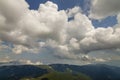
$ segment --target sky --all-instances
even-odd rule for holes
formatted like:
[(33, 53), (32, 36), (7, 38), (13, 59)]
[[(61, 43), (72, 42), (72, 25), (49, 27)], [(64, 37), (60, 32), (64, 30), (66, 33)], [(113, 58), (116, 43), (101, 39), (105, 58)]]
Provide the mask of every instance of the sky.
[(21, 63), (28, 64), (33, 64), (37, 65), (40, 64), (53, 64), (57, 63), (66, 64), (73, 64), (78, 65), (95, 64), (99, 63), (112, 65), (116, 66), (120, 66), (120, 27), (120, 0), (10, 0), (8, 1), (4, 0), (0, 0), (0, 62), (6, 62), (17, 61)]

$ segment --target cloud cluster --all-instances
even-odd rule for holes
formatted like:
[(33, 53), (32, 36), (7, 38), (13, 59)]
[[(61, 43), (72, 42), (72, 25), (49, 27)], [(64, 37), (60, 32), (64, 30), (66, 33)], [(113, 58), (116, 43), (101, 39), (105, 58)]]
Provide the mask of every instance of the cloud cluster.
[[(14, 49), (13, 51), (19, 53), (25, 50), (29, 50), (30, 48), (34, 48), (39, 47), (39, 42), (41, 41), (45, 42), (50, 39), (60, 42), (60, 43), (64, 41), (64, 26), (65, 26), (67, 21), (67, 17), (65, 11), (58, 11), (58, 9), (57, 5), (52, 3), (53, 2), (48, 2), (45, 4), (40, 4), (38, 11), (33, 10), (29, 10), (28, 7), (27, 3), (23, 0), (18, 1), (14, 0), (10, 1), (11, 2), (7, 2), (3, 0), (0, 3), (0, 23), (0, 37), (1, 41), (6, 41), (14, 44), (13, 50)], [(18, 6), (16, 9), (16, 5)]]
[(119, 6), (120, 0), (91, 0), (91, 6), (92, 4), (90, 12), (90, 17), (96, 19), (102, 19), (106, 17), (111, 16), (117, 15), (120, 11), (120, 4)]
[(35, 62), (33, 62), (30, 60), (23, 59), (17, 60), (13, 60), (8, 57), (10, 56), (6, 56), (5, 58), (0, 59), (0, 66), (11, 65), (42, 65), (43, 63), (39, 61)]
[(18, 60), (20, 61), (15, 61), (21, 64), (22, 66), (23, 64), (30, 65), (42, 65), (44, 63), (37, 61), (39, 62), (33, 62), (30, 60)]
[[(92, 59), (87, 56), (80, 56), (80, 54), (87, 54), (90, 52), (98, 50), (109, 50), (116, 49), (120, 48), (120, 29), (119, 24), (115, 25), (115, 27), (101, 28), (97, 28), (96, 30), (92, 24), (90, 19), (85, 15), (84, 15), (79, 7), (76, 7), (72, 9), (68, 9), (67, 11), (63, 10), (58, 10), (58, 6), (55, 4), (49, 1), (44, 4), (40, 4), (39, 9), (37, 10), (29, 10), (29, 6), (25, 0), (21, 0), (17, 1), (18, 0), (13, 0), (9, 1), (1, 0), (0, 3), (0, 37), (1, 43), (6, 42), (12, 44), (12, 48), (11, 46), (9, 46), (14, 53), (18, 54), (26, 52), (33, 53), (48, 53), (52, 55), (60, 58), (71, 59), (87, 60), (100, 61), (105, 61), (101, 59), (99, 59), (99, 60), (95, 58)], [(93, 0), (93, 4), (91, 12), (91, 16), (95, 18), (102, 18), (106, 16), (113, 15), (116, 11), (120, 11), (117, 9), (114, 11), (111, 10), (113, 9), (116, 8), (111, 5), (112, 9), (108, 6), (103, 6), (102, 3), (107, 4), (111, 4), (114, 2), (113, 4), (118, 3), (117, 0), (114, 1), (111, 0), (107, 3), (107, 0)], [(2, 46), (6, 44), (0, 44), (0, 49), (1, 47)], [(67, 20), (72, 17), (73, 19), (71, 20)], [(118, 17), (118, 21), (120, 21), (119, 16)], [(30, 62), (29, 60), (28, 63)]]
[(87, 55), (82, 55), (81, 58), (82, 61), (87, 61), (92, 63), (93, 62), (104, 62), (109, 60), (111, 59), (105, 59), (93, 57), (91, 57)]

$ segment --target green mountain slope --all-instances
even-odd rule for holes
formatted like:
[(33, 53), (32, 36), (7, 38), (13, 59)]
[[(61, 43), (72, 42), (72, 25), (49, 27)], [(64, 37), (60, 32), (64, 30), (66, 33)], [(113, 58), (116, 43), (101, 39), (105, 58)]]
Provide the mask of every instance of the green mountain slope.
[(79, 73), (80, 74), (73, 74), (69, 72), (53, 72), (49, 73), (37, 78), (25, 78), (21, 80), (91, 80), (88, 76), (84, 75)]
[(60, 72), (56, 71), (51, 67), (49, 66), (43, 65), (38, 67), (40, 67), (41, 68), (49, 70), (48, 71), (48, 73), (42, 76), (35, 78), (24, 78), (20, 80), (91, 80), (90, 77), (87, 76), (87, 75), (80, 73), (71, 73), (73, 72), (69, 69), (68, 69), (64, 72)]

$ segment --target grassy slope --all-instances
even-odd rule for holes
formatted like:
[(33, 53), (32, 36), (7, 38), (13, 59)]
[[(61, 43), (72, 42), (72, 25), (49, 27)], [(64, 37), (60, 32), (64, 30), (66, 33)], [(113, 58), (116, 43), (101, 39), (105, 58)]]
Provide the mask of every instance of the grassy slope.
[(39, 78), (39, 80), (42, 80), (44, 78), (48, 78), (48, 80), (90, 80), (89, 77), (86, 76), (82, 74), (76, 74), (72, 75), (74, 74), (67, 72), (54, 72), (50, 73)]
[(47, 78), (49, 80), (91, 80), (89, 77), (81, 73), (73, 74), (72, 73), (72, 72), (68, 70), (69, 71), (63, 72), (58, 72), (53, 70), (55, 69), (53, 69), (49, 66), (43, 65), (38, 67), (41, 67), (39, 68), (47, 69), (49, 73), (39, 77), (35, 78), (25, 78), (20, 80), (44, 80), (42, 79)]

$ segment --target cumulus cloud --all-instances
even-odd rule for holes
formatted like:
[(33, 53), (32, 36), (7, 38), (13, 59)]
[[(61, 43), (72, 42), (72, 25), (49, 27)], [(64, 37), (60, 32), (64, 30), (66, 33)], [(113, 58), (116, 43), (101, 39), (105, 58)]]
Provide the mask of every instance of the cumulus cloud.
[(91, 5), (90, 15), (88, 15), (92, 18), (97, 19), (101, 19), (105, 18), (109, 16), (113, 16), (118, 14), (120, 11), (120, 4), (119, 6), (120, 0), (91, 0), (91, 3), (92, 7)]
[(82, 61), (95, 62), (104, 62), (109, 60), (107, 59), (100, 58), (92, 57), (91, 57), (87, 55), (82, 55), (81, 58)]
[(30, 61), (32, 60), (27, 60), (23, 59), (25, 60), (19, 60), (18, 62), (22, 64), (31, 65), (42, 65), (43, 63), (39, 61), (35, 62)]
[(120, 35), (118, 33), (119, 29), (115, 29), (115, 31), (113, 28), (109, 27), (110, 28), (98, 28), (94, 30), (94, 31), (87, 34), (88, 36), (84, 38), (84, 39), (80, 41), (80, 45), (82, 46), (82, 50), (86, 51), (86, 52), (97, 50), (112, 49), (119, 48), (120, 47), (120, 43), (119, 38), (120, 40)]
[(39, 61), (35, 62), (33, 62), (30, 60), (23, 59), (21, 60), (14, 60), (10, 59), (7, 55), (7, 57), (0, 59), (1, 61), (0, 62), (0, 66), (11, 65), (42, 65), (43, 63)]
[[(0, 15), (0, 21), (1, 19), (0, 28), (0, 38), (2, 41), (6, 41), (10, 42), (14, 44), (13, 51), (19, 53), (23, 51), (23, 50), (27, 50), (27, 48), (39, 47), (39, 41), (44, 41), (44, 42), (50, 39), (55, 40), (60, 43), (64, 41), (65, 40), (64, 31), (64, 27), (66, 24), (67, 20), (67, 16), (65, 12), (66, 11), (58, 11), (58, 9), (57, 5), (52, 3), (53, 2), (48, 1), (48, 2), (44, 4), (40, 4), (38, 11), (33, 10), (29, 10), (28, 7), (27, 3), (23, 0), (18, 1), (14, 0), (10, 1), (10, 3), (7, 2), (2, 0), (0, 3), (1, 4)], [(23, 5), (21, 8), (21, 4)], [(18, 6), (16, 9), (16, 5)], [(17, 49), (18, 47), (19, 51)], [(6, 14), (3, 13), (5, 12)], [(11, 12), (13, 13), (8, 13)], [(10, 11), (11, 10), (13, 11)]]
[(12, 58), (11, 60), (9, 56), (6, 56), (0, 59), (0, 63), (4, 63), (12, 61)]
[[(28, 9), (29, 5), (24, 1), (26, 0), (22, 0), (16, 1), (18, 0), (13, 0), (9, 1), (1, 0), (0, 3), (0, 37), (1, 43), (3, 42), (7, 42), (13, 45), (12, 46), (8, 46), (6, 47), (10, 47), (12, 52), (18, 54), (25, 53), (48, 53), (54, 56), (59, 58), (79, 60), (100, 61), (106, 61), (102, 59), (93, 58), (89, 58), (89, 56), (82, 56), (79, 54), (87, 54), (90, 52), (98, 50), (104, 50), (119, 49), (120, 47), (120, 30), (119, 23), (112, 28), (113, 27), (103, 28), (94, 28), (91, 21), (87, 16), (82, 13), (80, 7), (76, 7), (72, 9), (68, 9), (67, 11), (63, 10), (58, 10), (58, 6), (52, 2), (49, 1), (45, 3), (40, 5), (38, 10), (30, 10)], [(108, 10), (109, 6), (107, 6), (108, 11), (107, 11), (106, 11), (104, 16), (103, 14), (105, 13), (100, 12), (99, 11), (99, 15), (94, 9), (94, 7), (92, 10), (91, 15), (100, 16), (97, 18), (101, 18), (106, 16), (107, 12), (111, 13), (109, 15), (113, 15), (112, 9)], [(94, 6), (92, 7), (98, 6), (96, 5), (100, 6), (103, 2), (103, 0), (97, 1), (99, 0), (93, 0)], [(6, 44), (0, 44), (0, 48), (2, 49), (1, 47)], [(73, 19), (71, 20), (67, 20), (71, 17), (73, 17)], [(112, 4), (112, 0), (109, 1), (111, 2), (108, 2)], [(120, 21), (119, 16), (118, 17), (118, 21)], [(30, 63), (32, 62), (28, 61), (26, 62)], [(105, 8), (101, 8), (100, 10), (104, 9)], [(100, 7), (95, 7), (98, 8)]]
[(3, 50), (8, 48), (8, 46), (2, 44), (2, 41), (0, 41), (0, 50)]
[(76, 6), (77, 7), (75, 7), (71, 9), (67, 9), (67, 12), (66, 10), (68, 17), (74, 17), (77, 13), (82, 12), (81, 8)]

